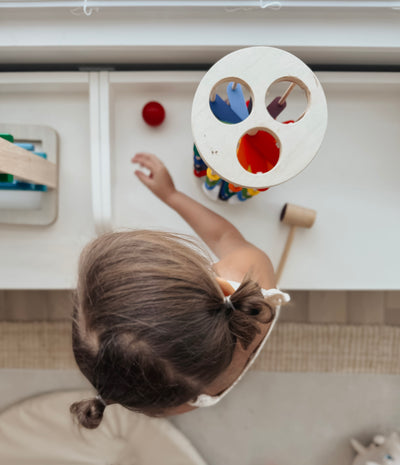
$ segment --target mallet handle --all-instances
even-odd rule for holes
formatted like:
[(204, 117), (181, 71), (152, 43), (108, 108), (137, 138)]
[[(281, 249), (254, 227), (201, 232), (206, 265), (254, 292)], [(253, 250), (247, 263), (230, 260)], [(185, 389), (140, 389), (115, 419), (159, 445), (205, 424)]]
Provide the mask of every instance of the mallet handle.
[(296, 229), (296, 226), (292, 226), (290, 229), (288, 237), (280, 260), (276, 274), (276, 282), (279, 283), (288, 255), (294, 238), (294, 234)]
[(289, 95), (294, 88), (296, 84), (295, 83), (291, 83), (288, 88), (280, 99), (278, 103), (278, 105), (283, 105), (283, 104), (286, 100)]

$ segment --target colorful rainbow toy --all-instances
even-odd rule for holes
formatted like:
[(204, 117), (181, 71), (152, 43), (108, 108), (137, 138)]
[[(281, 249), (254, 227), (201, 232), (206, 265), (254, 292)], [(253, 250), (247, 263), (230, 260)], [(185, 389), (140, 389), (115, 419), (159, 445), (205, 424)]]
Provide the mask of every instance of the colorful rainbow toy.
[[(192, 129), (194, 140), (194, 170), (197, 177), (205, 176), (204, 190), (214, 198), (227, 201), (244, 201), (253, 197), (261, 191), (289, 180), (301, 172), (312, 160), (320, 148), (327, 126), (327, 103), (321, 84), (311, 69), (295, 56), (285, 51), (270, 47), (252, 47), (239, 50), (227, 55), (213, 65), (200, 82), (195, 94), (192, 107)], [(296, 120), (278, 121), (277, 117), (286, 109), (288, 96), (297, 85), (304, 91), (307, 101), (306, 109)], [(282, 81), (289, 83), (285, 92), (268, 103), (269, 88)], [(249, 99), (245, 99), (244, 88), (249, 90)], [(224, 94), (219, 95), (220, 88), (224, 88)]]

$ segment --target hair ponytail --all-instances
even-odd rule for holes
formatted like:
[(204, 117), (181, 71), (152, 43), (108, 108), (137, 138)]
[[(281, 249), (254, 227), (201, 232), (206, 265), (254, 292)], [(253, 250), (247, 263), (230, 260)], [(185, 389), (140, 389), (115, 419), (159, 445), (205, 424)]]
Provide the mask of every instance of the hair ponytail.
[(101, 422), (106, 405), (102, 399), (96, 396), (95, 398), (87, 400), (83, 400), (78, 402), (73, 403), (70, 408), (70, 412), (74, 415), (78, 423), (86, 428), (91, 429), (97, 428)]
[(265, 324), (271, 322), (275, 313), (273, 309), (265, 300), (260, 287), (257, 283), (246, 276), (237, 290), (230, 296), (229, 300), (224, 300), (225, 311), (228, 317), (230, 331), (245, 350), (247, 349), (257, 334), (261, 332), (258, 323)]

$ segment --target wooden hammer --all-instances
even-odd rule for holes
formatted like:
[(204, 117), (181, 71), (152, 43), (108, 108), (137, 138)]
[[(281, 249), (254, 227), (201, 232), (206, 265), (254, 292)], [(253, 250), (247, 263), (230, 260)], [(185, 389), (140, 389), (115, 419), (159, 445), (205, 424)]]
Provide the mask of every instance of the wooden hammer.
[(281, 276), (290, 250), (294, 237), (294, 233), (297, 227), (311, 228), (315, 222), (317, 211), (292, 204), (286, 203), (281, 211), (280, 220), (281, 222), (290, 226), (290, 230), (278, 267), (276, 274), (276, 281), (279, 282)]

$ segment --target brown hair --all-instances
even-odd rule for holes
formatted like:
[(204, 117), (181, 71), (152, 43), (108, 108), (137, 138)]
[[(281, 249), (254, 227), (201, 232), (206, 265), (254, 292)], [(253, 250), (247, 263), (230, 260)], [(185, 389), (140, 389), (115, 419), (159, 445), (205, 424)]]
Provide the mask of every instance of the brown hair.
[(184, 236), (157, 231), (139, 230), (106, 234), (94, 240), (82, 251), (79, 267), (79, 276), (74, 309), (73, 330), (73, 348), (77, 364), (82, 372), (93, 385), (101, 397), (76, 403), (71, 406), (71, 412), (75, 414), (80, 424), (88, 428), (96, 428), (102, 419), (105, 404), (118, 403), (130, 409), (150, 415), (162, 415), (167, 408), (176, 407), (196, 398), (203, 390), (226, 369), (231, 362), (237, 341), (246, 349), (260, 330), (258, 322), (267, 323), (273, 318), (273, 311), (264, 300), (259, 285), (247, 277), (231, 296), (234, 312), (226, 303), (211, 267), (211, 262), (192, 240)]

